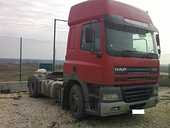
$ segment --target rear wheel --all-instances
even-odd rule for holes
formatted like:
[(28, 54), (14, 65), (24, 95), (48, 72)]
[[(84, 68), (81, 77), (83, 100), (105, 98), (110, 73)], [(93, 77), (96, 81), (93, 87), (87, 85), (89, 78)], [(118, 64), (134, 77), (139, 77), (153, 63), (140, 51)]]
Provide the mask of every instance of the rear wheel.
[(30, 78), (29, 77), (28, 84), (29, 94), (31, 97), (38, 98), (39, 96), (39, 83), (38, 79), (34, 76)]
[(70, 91), (69, 96), (69, 104), (70, 110), (74, 118), (78, 119), (82, 119), (84, 116), (84, 101), (82, 91), (80, 87), (81, 86), (75, 85), (74, 84)]

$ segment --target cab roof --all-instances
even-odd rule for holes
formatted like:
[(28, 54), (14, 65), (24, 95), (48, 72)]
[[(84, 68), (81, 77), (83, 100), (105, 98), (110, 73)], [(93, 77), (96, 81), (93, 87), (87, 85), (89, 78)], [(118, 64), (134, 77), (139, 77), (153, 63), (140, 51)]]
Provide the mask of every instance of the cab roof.
[(152, 24), (152, 22), (148, 14), (144, 11), (135, 7), (119, 2), (112, 0), (89, 0), (82, 3), (76, 5), (72, 7), (70, 12), (68, 24), (69, 24), (69, 26), (81, 23), (86, 21), (91, 20), (98, 18), (100, 18), (107, 15), (112, 16), (121, 16), (128, 19), (137, 21), (149, 24)]

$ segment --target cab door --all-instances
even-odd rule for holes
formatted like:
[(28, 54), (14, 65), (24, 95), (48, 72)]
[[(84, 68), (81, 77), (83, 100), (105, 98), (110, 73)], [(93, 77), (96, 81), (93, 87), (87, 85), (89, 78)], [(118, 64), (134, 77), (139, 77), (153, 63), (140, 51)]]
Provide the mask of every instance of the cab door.
[(102, 55), (103, 52), (102, 47), (102, 41), (101, 37), (102, 37), (101, 33), (102, 27), (102, 23), (98, 21), (94, 21), (96, 22), (85, 23), (87, 24), (82, 24), (80, 32), (81, 35), (78, 52), (77, 55), (77, 65), (76, 63), (77, 69), (77, 74), (80, 79), (81, 80), (90, 83), (101, 83), (103, 76), (102, 70), (103, 72), (102, 60), (103, 56)]

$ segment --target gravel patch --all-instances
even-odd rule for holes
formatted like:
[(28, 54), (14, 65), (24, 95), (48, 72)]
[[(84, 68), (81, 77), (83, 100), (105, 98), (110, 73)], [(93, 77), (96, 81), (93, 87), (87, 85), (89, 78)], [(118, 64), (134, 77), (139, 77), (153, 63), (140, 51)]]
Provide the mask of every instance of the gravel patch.
[(86, 119), (82, 121), (78, 121), (73, 118), (72, 117), (69, 112), (63, 110), (60, 106), (55, 103), (55, 100), (50, 99), (46, 98), (42, 98), (34, 99), (29, 97), (27, 93), (4, 94), (0, 94), (0, 128), (80, 128), (78, 127), (87, 128), (170, 128), (170, 88), (169, 88), (164, 87), (160, 88), (160, 100), (159, 104), (155, 107), (153, 108), (147, 109), (145, 115), (136, 115), (132, 116), (126, 115), (115, 116), (102, 118), (98, 117), (90, 117), (90, 116)]

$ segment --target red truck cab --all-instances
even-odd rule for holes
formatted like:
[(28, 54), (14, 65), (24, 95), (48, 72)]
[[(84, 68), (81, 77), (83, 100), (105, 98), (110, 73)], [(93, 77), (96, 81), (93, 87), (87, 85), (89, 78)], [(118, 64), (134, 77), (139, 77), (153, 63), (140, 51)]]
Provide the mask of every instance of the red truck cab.
[[(68, 87), (64, 91), (64, 96), (63, 105), (68, 107), (69, 99), (69, 91), (75, 83), (80, 87), (82, 94), (81, 98), (83, 107), (79, 111), (96, 115), (104, 116), (121, 114), (129, 112), (129, 110), (134, 109), (148, 108), (156, 105), (158, 101), (159, 66), (159, 52), (160, 54), (158, 36), (157, 37), (158, 31), (152, 22), (148, 14), (144, 11), (126, 4), (111, 0), (90, 0), (74, 6), (71, 9), (68, 23), (70, 27), (68, 39), (66, 58), (64, 65), (64, 85)], [(71, 107), (77, 107), (76, 105)]]

